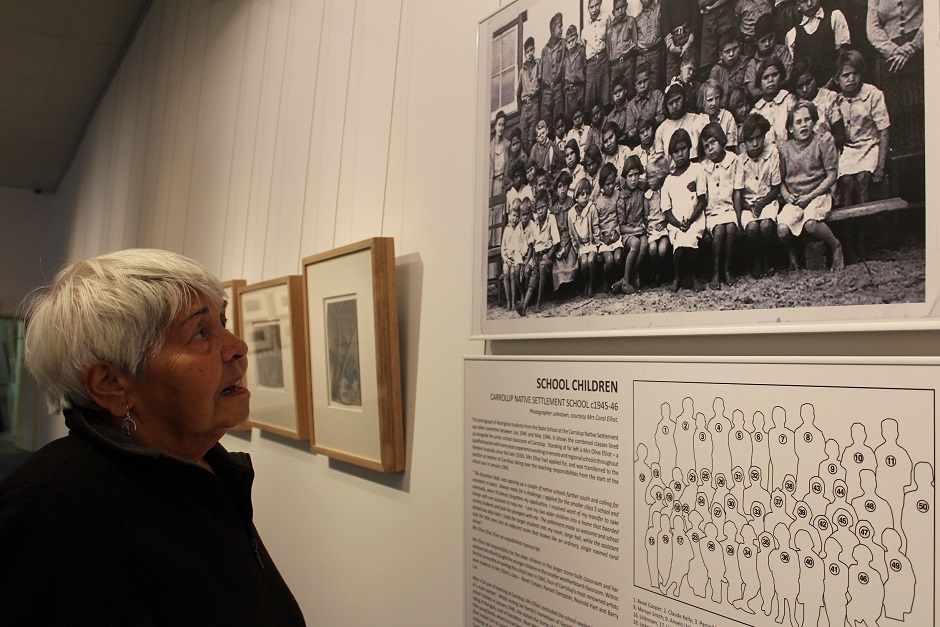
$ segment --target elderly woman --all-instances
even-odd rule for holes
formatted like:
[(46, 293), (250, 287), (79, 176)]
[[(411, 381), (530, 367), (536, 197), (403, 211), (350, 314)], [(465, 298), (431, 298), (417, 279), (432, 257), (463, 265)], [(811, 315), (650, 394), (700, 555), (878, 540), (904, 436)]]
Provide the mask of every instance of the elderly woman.
[(884, 61), (888, 73), (897, 73), (913, 58), (924, 51), (923, 15), (924, 11), (924, 0), (868, 0), (866, 31), (871, 44), (877, 49)]
[(224, 432), (249, 416), (249, 391), (242, 386), (247, 364), (245, 343), (225, 329), (225, 296), (219, 280), (194, 260), (160, 250), (126, 250), (79, 262), (59, 272), (50, 289), (32, 300), (25, 342), (25, 362), (48, 397), (51, 411), (63, 410), (70, 434), (44, 447), (0, 484), (0, 550), (4, 566), (0, 582), (0, 607), (8, 624), (134, 625), (161, 624), (303, 625), (302, 613), (253, 527), (250, 494), (253, 471), (247, 454), (230, 454), (218, 443)]

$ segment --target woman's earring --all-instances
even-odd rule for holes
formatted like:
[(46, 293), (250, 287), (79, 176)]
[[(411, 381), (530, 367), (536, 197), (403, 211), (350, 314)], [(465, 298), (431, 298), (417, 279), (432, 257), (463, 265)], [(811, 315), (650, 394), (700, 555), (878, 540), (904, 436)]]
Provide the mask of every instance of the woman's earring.
[(130, 436), (136, 431), (137, 427), (136, 423), (133, 420), (130, 415), (130, 408), (128, 408), (127, 414), (125, 418), (123, 418), (120, 424), (120, 429), (125, 435)]

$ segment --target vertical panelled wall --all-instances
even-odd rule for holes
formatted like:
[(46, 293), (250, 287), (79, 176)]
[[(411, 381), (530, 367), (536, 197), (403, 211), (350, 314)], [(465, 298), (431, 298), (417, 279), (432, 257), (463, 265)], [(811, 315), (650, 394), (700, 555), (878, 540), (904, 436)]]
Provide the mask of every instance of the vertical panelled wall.
[(250, 283), (301, 271), (301, 257), (376, 235), (393, 236), (396, 242), (408, 470), (391, 477), (334, 462), (309, 452), (308, 446), (260, 433), (224, 437), (226, 447), (251, 453), (257, 473), (254, 496), (256, 525), (312, 625), (457, 625), (463, 621), (462, 355), (482, 352), (483, 344), (469, 342), (471, 262), (470, 238), (473, 202), (476, 23), (499, 6), (494, 0), (436, 2), (425, 0), (155, 0), (91, 125), (76, 158), (55, 197), (56, 209), (70, 220), (66, 248), (72, 260), (134, 245), (174, 249), (201, 260), (224, 279), (243, 278)]
[[(411, 42), (402, 40), (404, 14), (413, 10), (399, 1), (379, 0), (348, 2), (316, 0), (159, 0), (154, 3), (91, 126), (76, 161), (58, 193), (58, 202), (74, 211), (74, 225), (69, 242), (69, 257), (78, 258), (130, 246), (151, 246), (180, 251), (197, 258), (224, 277), (254, 281), (300, 271), (300, 257), (373, 235), (402, 236), (401, 180), (389, 181), (390, 170), (400, 176), (403, 169), (390, 163), (394, 114), (399, 127), (408, 114), (393, 102), (409, 87), (400, 85), (400, 48), (409, 49)], [(387, 204), (389, 192), (400, 198)]]

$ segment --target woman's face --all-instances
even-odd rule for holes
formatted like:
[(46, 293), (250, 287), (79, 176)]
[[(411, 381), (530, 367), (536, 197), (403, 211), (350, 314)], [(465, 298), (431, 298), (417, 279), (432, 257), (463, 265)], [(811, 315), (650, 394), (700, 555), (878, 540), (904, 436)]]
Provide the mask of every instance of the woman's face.
[(247, 365), (247, 344), (224, 328), (224, 312), (206, 296), (199, 295), (174, 318), (167, 332), (166, 340), (160, 351), (146, 360), (144, 374), (139, 380), (134, 380), (129, 396), (132, 416), (137, 422), (139, 435), (146, 436), (151, 446), (180, 456), (180, 447), (187, 443), (213, 445), (230, 428), (239, 424), (248, 417), (250, 392), (243, 386)]
[(505, 118), (500, 117), (496, 120), (495, 125), (494, 131), (497, 138), (502, 138), (505, 128)]

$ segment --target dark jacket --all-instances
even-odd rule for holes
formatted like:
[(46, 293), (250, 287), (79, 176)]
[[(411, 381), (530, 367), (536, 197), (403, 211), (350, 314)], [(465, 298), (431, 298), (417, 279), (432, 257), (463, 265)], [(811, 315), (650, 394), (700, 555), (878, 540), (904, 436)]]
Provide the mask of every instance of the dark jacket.
[(252, 523), (250, 491), (254, 474), (247, 453), (229, 453), (218, 444), (205, 456), (216, 473), (143, 446), (120, 433), (93, 412), (66, 411), (69, 435), (45, 446), (0, 484), (0, 622), (11, 625), (304, 625), (302, 612), (261, 542)]

